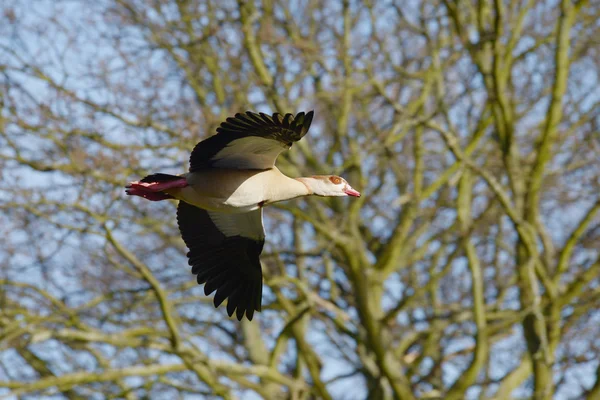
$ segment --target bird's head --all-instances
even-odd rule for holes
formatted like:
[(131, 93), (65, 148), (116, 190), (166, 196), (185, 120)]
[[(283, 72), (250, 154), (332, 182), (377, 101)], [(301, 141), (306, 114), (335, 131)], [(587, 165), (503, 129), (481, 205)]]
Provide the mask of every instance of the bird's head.
[(356, 190), (352, 188), (344, 178), (333, 175), (319, 175), (317, 176), (313, 176), (309, 178), (302, 178), (302, 180), (312, 193), (312, 194), (325, 197), (344, 196), (360, 197), (361, 194)]

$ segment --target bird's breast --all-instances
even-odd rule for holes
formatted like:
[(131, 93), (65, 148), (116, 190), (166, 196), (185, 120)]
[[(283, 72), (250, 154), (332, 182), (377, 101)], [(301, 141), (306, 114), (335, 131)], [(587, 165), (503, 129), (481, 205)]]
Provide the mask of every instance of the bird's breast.
[(190, 173), (185, 176), (189, 186), (184, 188), (169, 190), (168, 193), (178, 199), (201, 208), (209, 210), (227, 212), (247, 212), (259, 208), (259, 203), (265, 202), (265, 185), (267, 181), (263, 176), (268, 171), (254, 170), (237, 170), (215, 169)]
[(307, 194), (307, 189), (303, 184), (282, 174), (277, 168), (263, 170), (249, 170), (215, 169), (195, 172), (185, 175), (189, 186), (183, 188), (170, 190), (166, 192), (178, 199), (201, 208), (209, 210), (235, 213), (253, 211), (269, 203), (290, 199)]

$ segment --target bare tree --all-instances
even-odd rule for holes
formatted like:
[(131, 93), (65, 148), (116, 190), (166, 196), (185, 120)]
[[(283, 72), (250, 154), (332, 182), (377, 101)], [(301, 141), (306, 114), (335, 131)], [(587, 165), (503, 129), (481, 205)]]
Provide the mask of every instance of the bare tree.
[[(221, 398), (376, 399), (445, 398), (600, 398), (599, 331), (600, 279), (600, 85), (598, 74), (599, 1), (330, 1), (104, 0), (96, 2), (42, 1), (1, 3), (0, 33), (0, 396), (26, 398), (182, 398), (195, 394)], [(187, 157), (196, 142), (212, 134), (222, 119), (244, 110), (294, 112), (313, 109), (317, 112), (310, 134), (278, 162), (287, 175), (337, 173), (363, 193), (359, 201), (308, 199), (275, 205), (267, 210), (263, 310), (252, 322), (231, 320), (222, 309), (215, 310), (188, 269), (172, 202), (153, 203), (124, 197), (123, 184), (151, 169), (181, 174), (187, 167)]]

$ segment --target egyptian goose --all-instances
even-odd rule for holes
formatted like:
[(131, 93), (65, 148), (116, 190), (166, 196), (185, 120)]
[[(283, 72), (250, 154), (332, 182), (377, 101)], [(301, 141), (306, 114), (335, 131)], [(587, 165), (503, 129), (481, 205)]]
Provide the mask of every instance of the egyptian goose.
[(191, 153), (189, 173), (177, 176), (159, 173), (150, 175), (127, 185), (126, 193), (154, 201), (178, 199), (177, 220), (182, 237), (189, 250), (187, 257), (199, 284), (203, 284), (206, 296), (215, 291), (214, 304), (216, 308), (228, 297), (227, 311), (230, 318), (235, 311), (239, 321), (245, 316), (251, 321), (255, 311), (261, 311), (262, 274), (259, 256), (263, 248), (265, 236), (262, 220), (262, 209), (265, 205), (302, 196), (361, 196), (342, 177), (332, 175), (292, 178), (281, 173), (275, 164), (278, 155), (304, 136), (309, 129), (313, 116), (312, 112), (282, 115), (247, 112), (228, 119), (217, 128), (217, 134), (198, 143)]

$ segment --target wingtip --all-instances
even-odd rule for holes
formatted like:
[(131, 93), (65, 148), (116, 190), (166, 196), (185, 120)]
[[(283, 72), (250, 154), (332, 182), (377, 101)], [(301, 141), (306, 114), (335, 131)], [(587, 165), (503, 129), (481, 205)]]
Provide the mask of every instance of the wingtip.
[(245, 313), (247, 316), (247, 312), (244, 312), (247, 310), (245, 310), (238, 305), (238, 307), (236, 311), (236, 316), (239, 322), (240, 321), (243, 319)]
[(231, 306), (229, 301), (226, 308), (227, 312), (227, 313), (229, 317), (232, 317), (235, 311), (235, 307)]
[(307, 112), (303, 111), (297, 113), (295, 118), (303, 118), (301, 117), (308, 118), (312, 118), (312, 117), (314, 114), (314, 110), (311, 110)]
[(303, 119), (302, 123), (303, 129), (306, 132), (304, 133), (308, 132), (312, 122), (314, 114), (314, 110), (310, 110), (312, 111), (307, 112)]
[(248, 320), (252, 322), (253, 315), (254, 314), (250, 312), (250, 309), (245, 309), (238, 304), (237, 306), (230, 308), (232, 309), (227, 308), (227, 312), (230, 318), (231, 317), (232, 317), (235, 312), (235, 317), (238, 321), (242, 321), (245, 315)]

